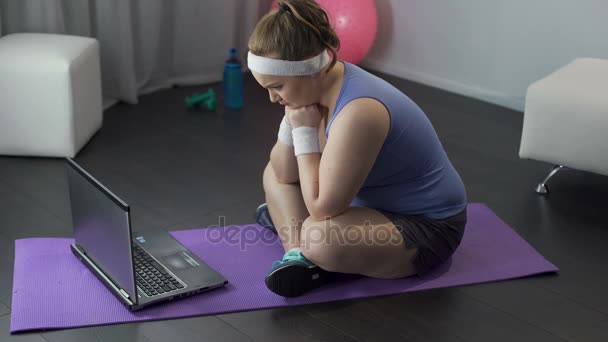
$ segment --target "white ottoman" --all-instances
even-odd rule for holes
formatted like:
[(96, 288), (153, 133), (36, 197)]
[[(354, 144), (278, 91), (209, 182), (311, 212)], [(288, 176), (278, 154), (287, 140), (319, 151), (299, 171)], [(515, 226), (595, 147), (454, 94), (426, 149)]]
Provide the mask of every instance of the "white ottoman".
[(10, 34), (0, 38), (0, 155), (42, 156), (51, 157), (74, 157), (83, 146), (102, 125), (102, 102), (99, 55), (99, 45), (95, 39), (73, 36), (49, 34), (24, 34)]
[(546, 181), (558, 171), (565, 167), (608, 175), (608, 60), (588, 58), (579, 58), (544, 78), (530, 85), (527, 91), (522, 136), (519, 157), (552, 163), (557, 165), (537, 188), (538, 193), (547, 193)]

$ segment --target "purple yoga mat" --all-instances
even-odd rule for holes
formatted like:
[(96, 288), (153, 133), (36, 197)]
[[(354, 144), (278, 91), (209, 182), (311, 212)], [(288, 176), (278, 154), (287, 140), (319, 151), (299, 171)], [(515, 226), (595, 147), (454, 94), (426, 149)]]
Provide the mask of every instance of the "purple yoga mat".
[(275, 235), (256, 225), (176, 231), (171, 234), (230, 281), (224, 288), (131, 313), (70, 253), (71, 239), (51, 238), (35, 238), (16, 240), (11, 321), (11, 333), (42, 329), (57, 329), (216, 314), (332, 301), (392, 294), (428, 289), (503, 280), (559, 270), (545, 259), (488, 208), (482, 204), (469, 204), (468, 212), (469, 219), (463, 241), (451, 259), (422, 278), (414, 277), (396, 280), (382, 280), (350, 275), (345, 275), (329, 285), (295, 298), (283, 298), (269, 291), (264, 285), (264, 277), (273, 262), (282, 256), (283, 251)]

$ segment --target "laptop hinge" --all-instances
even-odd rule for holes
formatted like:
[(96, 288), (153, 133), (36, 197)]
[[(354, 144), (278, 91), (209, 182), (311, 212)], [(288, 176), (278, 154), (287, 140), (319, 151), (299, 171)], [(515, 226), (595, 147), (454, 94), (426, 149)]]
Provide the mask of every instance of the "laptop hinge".
[(128, 293), (121, 288), (120, 287), (119, 292), (127, 299), (131, 298), (130, 297)]
[(78, 252), (78, 256), (97, 278), (101, 280), (103, 284), (110, 288), (110, 290), (120, 293), (125, 300), (128, 305), (132, 305), (136, 304), (132, 302), (128, 293), (121, 288), (119, 288), (105, 275), (87, 255), (81, 247), (76, 244), (72, 244), (72, 250)]

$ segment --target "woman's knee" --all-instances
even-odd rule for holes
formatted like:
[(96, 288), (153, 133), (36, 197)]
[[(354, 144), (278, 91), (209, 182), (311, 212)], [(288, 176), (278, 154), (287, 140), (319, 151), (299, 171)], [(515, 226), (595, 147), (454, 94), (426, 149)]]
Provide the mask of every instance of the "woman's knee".
[(277, 184), (277, 179), (273, 169), (271, 163), (269, 162), (264, 170), (263, 175), (263, 188), (266, 193), (269, 193), (271, 190), (273, 185)]

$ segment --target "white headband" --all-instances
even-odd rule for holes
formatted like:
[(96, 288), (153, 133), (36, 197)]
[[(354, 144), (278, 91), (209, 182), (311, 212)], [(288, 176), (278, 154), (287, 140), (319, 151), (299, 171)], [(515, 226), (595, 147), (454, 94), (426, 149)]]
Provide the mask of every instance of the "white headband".
[(262, 74), (277, 76), (299, 76), (312, 75), (321, 72), (326, 65), (331, 61), (326, 49), (318, 55), (308, 60), (296, 61), (291, 61), (269, 58), (256, 55), (249, 51), (248, 54), (248, 68), (253, 71)]

